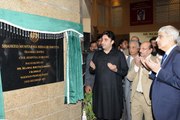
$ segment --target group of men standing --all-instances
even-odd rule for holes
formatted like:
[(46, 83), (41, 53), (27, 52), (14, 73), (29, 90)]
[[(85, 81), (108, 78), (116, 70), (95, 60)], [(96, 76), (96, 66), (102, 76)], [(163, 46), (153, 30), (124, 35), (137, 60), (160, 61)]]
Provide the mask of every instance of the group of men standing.
[(97, 119), (98, 120), (120, 120), (121, 116), (125, 120), (168, 120), (176, 120), (180, 119), (180, 69), (180, 63), (178, 59), (180, 59), (180, 47), (176, 45), (179, 38), (179, 31), (174, 27), (169, 25), (163, 27), (159, 29), (158, 36), (156, 40), (159, 48), (165, 52), (165, 58), (163, 57), (161, 62), (160, 58), (152, 55), (153, 49), (151, 42), (147, 41), (140, 44), (138, 37), (132, 37), (129, 43), (129, 54), (127, 57), (119, 50), (114, 48), (113, 45), (115, 41), (114, 33), (110, 31), (106, 31), (102, 33), (101, 41), (101, 45), (102, 49), (92, 53), (94, 54), (87, 60), (86, 72), (93, 73), (93, 79), (91, 79), (91, 85), (88, 85), (88, 73), (85, 78), (85, 92), (93, 92), (93, 111)]

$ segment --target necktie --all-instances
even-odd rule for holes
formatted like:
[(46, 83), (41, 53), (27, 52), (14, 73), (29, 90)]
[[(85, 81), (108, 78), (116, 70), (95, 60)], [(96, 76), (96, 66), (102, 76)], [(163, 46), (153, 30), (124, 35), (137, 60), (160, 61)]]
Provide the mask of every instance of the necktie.
[(130, 56), (128, 56), (127, 61), (128, 67), (130, 67)]
[(164, 54), (162, 59), (161, 64), (162, 65), (167, 56), (167, 54)]

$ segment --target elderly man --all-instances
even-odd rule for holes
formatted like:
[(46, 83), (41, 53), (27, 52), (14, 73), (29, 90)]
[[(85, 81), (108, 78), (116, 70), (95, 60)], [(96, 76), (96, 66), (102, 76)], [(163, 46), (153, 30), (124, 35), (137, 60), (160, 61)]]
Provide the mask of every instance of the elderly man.
[(177, 44), (177, 40), (179, 36), (179, 31), (174, 27), (170, 25), (162, 27), (161, 27), (158, 32), (158, 37), (156, 40), (158, 45), (161, 50), (165, 51), (165, 55), (163, 57), (160, 66), (160, 62), (157, 63), (147, 59), (145, 60), (141, 60), (156, 74), (151, 74), (151, 77), (155, 79), (154, 80), (152, 86), (152, 103), (153, 113), (156, 120), (180, 120), (180, 60), (180, 48)]
[[(133, 81), (131, 81), (126, 78), (123, 80), (125, 81), (124, 84), (124, 101), (125, 99), (124, 104), (124, 119), (127, 120), (131, 120), (131, 111), (130, 107), (131, 103), (130, 104), (131, 90), (131, 82)], [(132, 40), (129, 42), (129, 52), (130, 54), (127, 58), (127, 63), (129, 68), (131, 65), (132, 60), (136, 57), (138, 56), (139, 52), (140, 45), (138, 41)]]
[(149, 69), (146, 69), (141, 62), (141, 59), (150, 59), (154, 61), (158, 58), (156, 57), (151, 55), (152, 49), (151, 43), (149, 42), (143, 42), (140, 47), (140, 56), (135, 57), (135, 58), (132, 62), (132, 64), (128, 73), (127, 78), (132, 81), (132, 86), (131, 103), (131, 110), (132, 120), (142, 120), (144, 115), (145, 120), (153, 120), (151, 108), (151, 101), (149, 97), (150, 91), (150, 87), (152, 83), (152, 81), (153, 80), (149, 79)]

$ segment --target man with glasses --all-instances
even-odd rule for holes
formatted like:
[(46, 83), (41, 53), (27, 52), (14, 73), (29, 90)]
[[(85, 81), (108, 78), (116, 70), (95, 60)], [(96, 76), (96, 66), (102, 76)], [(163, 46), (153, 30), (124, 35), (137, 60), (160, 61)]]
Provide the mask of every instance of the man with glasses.
[(149, 42), (143, 42), (140, 47), (140, 56), (136, 56), (132, 62), (131, 66), (128, 73), (127, 77), (131, 82), (132, 80), (132, 86), (131, 103), (131, 110), (132, 120), (142, 120), (144, 115), (145, 120), (153, 120), (151, 106), (151, 101), (149, 97), (150, 91), (150, 87), (152, 83), (152, 81), (153, 80), (149, 79), (149, 69), (145, 68), (143, 64), (141, 63), (141, 59), (150, 59), (154, 61), (158, 58), (156, 57), (151, 55), (152, 49), (151, 43)]

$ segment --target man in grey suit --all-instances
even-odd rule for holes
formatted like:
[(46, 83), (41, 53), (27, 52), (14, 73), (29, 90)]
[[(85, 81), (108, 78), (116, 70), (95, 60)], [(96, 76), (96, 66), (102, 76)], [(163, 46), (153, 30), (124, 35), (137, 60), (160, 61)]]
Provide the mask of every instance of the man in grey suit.
[[(131, 93), (131, 87), (132, 81), (128, 80), (129, 79), (125, 77), (124, 81), (125, 79), (124, 85), (125, 83), (124, 88), (124, 101), (125, 99), (124, 104), (124, 120), (131, 120), (131, 106), (130, 108), (131, 102), (130, 104), (131, 100), (130, 101)], [(140, 46), (138, 41), (133, 40), (129, 42), (129, 54), (130, 54), (127, 58), (127, 62), (129, 68), (130, 66), (132, 61), (137, 55), (138, 57), (139, 52), (139, 48)]]
[(94, 74), (92, 74), (89, 72), (90, 62), (92, 60), (95, 50), (97, 50), (98, 46), (97, 47), (97, 42), (96, 41), (92, 41), (90, 44), (90, 48), (89, 49), (90, 51), (86, 59), (86, 64), (85, 79), (85, 92), (88, 93), (92, 92), (92, 90), (94, 83)]

